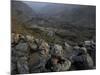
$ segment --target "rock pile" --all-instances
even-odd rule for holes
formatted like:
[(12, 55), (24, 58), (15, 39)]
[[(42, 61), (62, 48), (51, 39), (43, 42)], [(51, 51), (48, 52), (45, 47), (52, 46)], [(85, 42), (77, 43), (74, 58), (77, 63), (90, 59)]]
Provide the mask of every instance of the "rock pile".
[(71, 46), (66, 42), (64, 42), (64, 45), (56, 44), (57, 43), (52, 44), (52, 45), (46, 42), (45, 40), (41, 39), (34, 38), (32, 35), (28, 35), (18, 34), (12, 33), (11, 40), (11, 71), (12, 74), (24, 74), (33, 73), (50, 72), (55, 72), (64, 71), (75, 70), (79, 70), (94, 69), (96, 64), (95, 63), (96, 61), (95, 56), (96, 50), (95, 46), (95, 42), (91, 41), (84, 41), (80, 46), (80, 44), (75, 46)]

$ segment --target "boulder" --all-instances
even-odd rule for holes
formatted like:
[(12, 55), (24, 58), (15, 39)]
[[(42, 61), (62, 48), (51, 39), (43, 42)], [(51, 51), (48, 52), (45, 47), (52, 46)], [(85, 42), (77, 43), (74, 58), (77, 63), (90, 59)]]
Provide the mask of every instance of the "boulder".
[(66, 48), (70, 48), (71, 47), (66, 41), (64, 44)]
[(27, 35), (25, 36), (27, 41), (28, 42), (32, 42), (34, 39), (35, 38), (31, 35)]
[(17, 43), (18, 43), (20, 39), (24, 39), (24, 36), (21, 34), (17, 34), (19, 33), (15, 34), (14, 38), (14, 42)]
[(37, 51), (38, 47), (37, 43), (34, 41), (30, 43), (28, 43), (30, 48), (33, 52), (36, 51)]
[(15, 41), (14, 36), (15, 38), (15, 33), (11, 33), (11, 43), (12, 45)]
[(29, 72), (28, 63), (26, 61), (22, 62), (24, 60), (21, 60), (17, 61), (17, 63), (18, 73), (23, 74), (28, 74)]
[(17, 57), (21, 57), (25, 56), (28, 57), (29, 53), (21, 51), (16, 51), (16, 55)]
[(19, 42), (18, 45), (16, 45), (15, 49), (20, 51), (27, 52), (28, 52), (28, 44), (27, 43), (23, 43)]
[(55, 35), (54, 31), (48, 31), (48, 34), (47, 35), (51, 37), (53, 37)]
[(11, 66), (11, 73), (12, 75), (17, 74), (16, 68), (17, 69), (16, 63), (13, 63), (12, 61)]
[(87, 56), (87, 60), (88, 68), (91, 69), (93, 68), (94, 64), (92, 59), (90, 55), (88, 53)]
[(95, 43), (92, 39), (91, 41), (84, 41), (85, 46), (95, 45)]

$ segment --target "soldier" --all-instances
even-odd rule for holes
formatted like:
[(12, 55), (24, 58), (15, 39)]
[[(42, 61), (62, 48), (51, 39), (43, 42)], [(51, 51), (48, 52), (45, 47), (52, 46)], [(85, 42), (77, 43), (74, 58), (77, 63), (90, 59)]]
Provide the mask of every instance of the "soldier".
[(65, 71), (69, 70), (71, 66), (71, 62), (67, 59), (63, 57), (63, 50), (62, 46), (61, 46), (57, 44), (56, 43), (52, 49), (51, 55), (52, 54), (50, 59), (47, 61), (46, 68), (52, 72)]
[(18, 73), (23, 74), (28, 74), (29, 72), (28, 62), (27, 59), (28, 61), (27, 57), (23, 56), (24, 57), (20, 57), (17, 61), (17, 65)]
[(93, 61), (89, 54), (87, 53), (87, 49), (84, 47), (82, 47), (78, 48), (77, 46), (77, 50), (76, 54), (73, 54), (71, 58), (72, 62), (73, 60), (72, 64), (76, 70), (80, 70), (91, 69), (93, 68)]
[(46, 72), (47, 71), (45, 67), (45, 65), (49, 57), (49, 47), (48, 42), (47, 44), (44, 40), (40, 39), (35, 39), (35, 42), (37, 46), (36, 50), (38, 50), (34, 52), (33, 50), (33, 52), (30, 56), (30, 61), (29, 59), (30, 67), (30, 71), (31, 73), (35, 73)]
[(60, 56), (58, 56), (52, 55), (50, 59), (48, 61), (46, 65), (46, 68), (52, 72), (66, 71), (70, 69), (71, 65), (71, 62), (67, 59), (63, 58)]

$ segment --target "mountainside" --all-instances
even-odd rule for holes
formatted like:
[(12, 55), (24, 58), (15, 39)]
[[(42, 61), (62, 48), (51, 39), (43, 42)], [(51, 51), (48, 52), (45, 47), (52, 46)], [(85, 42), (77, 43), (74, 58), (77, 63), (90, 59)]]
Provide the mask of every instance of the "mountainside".
[[(61, 41), (65, 40), (73, 42), (77, 42), (85, 40), (94, 39), (95, 37), (95, 17), (96, 17), (95, 13), (96, 7), (94, 6), (92, 6), (76, 5), (64, 4), (46, 3), (42, 2), (18, 1), (12, 1), (12, 19), (12, 32), (28, 34), (36, 35), (36, 37), (40, 37), (44, 39), (44, 38), (48, 41), (52, 42), (53, 40), (53, 43), (55, 38), (56, 40), (54, 41)], [(52, 40), (51, 37), (47, 35), (50, 33), (50, 35), (54, 35), (53, 36)]]
[(81, 23), (82, 25), (95, 24), (95, 6), (90, 6), (78, 5), (66, 4), (62, 4), (50, 3), (46, 3), (32, 2), (34, 3), (30, 2), (24, 2), (29, 6), (36, 12), (38, 12), (36, 13), (42, 17), (48, 18), (49, 17), (53, 17), (51, 18), (58, 20), (56, 21), (60, 22), (58, 21), (63, 22), (69, 21), (67, 22), (72, 22), (77, 25), (78, 24), (79, 25), (81, 21)]
[[(25, 24), (25, 22), (26, 22), (31, 19), (32, 17), (36, 17), (37, 16), (36, 13), (32, 10), (33, 9), (26, 5), (26, 4), (20, 1), (13, 1), (11, 3), (12, 8), (11, 8), (12, 10), (11, 10), (12, 20), (15, 20), (11, 22), (16, 22), (16, 23), (14, 23), (14, 25), (16, 24), (17, 26), (18, 24)], [(16, 23), (17, 23), (17, 24)]]
[[(40, 20), (42, 19), (47, 20), (52, 23), (57, 22), (61, 23), (64, 22), (62, 23), (70, 22), (74, 24), (75, 25), (79, 25), (83, 26), (82, 25), (84, 26), (89, 25), (94, 26), (95, 24), (95, 6), (90, 6), (78, 5), (62, 4), (48, 3), (32, 2), (29, 1), (28, 3), (27, 1), (23, 2), (15, 1), (17, 2), (12, 1), (12, 6), (15, 6), (13, 7), (12, 8), (12, 14), (17, 16), (21, 21), (24, 20), (29, 22), (33, 21), (34, 17)], [(31, 21), (28, 20), (32, 19), (31, 20)]]

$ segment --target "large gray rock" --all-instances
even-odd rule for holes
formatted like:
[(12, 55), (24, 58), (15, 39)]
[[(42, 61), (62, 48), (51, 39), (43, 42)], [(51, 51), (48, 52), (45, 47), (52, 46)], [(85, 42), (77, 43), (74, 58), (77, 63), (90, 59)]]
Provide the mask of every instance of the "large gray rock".
[(29, 73), (29, 69), (27, 59), (26, 57), (22, 57), (18, 59), (20, 60), (17, 61), (17, 65), (18, 73), (22, 74), (26, 74)]
[(96, 43), (92, 40), (88, 41), (90, 40), (86, 41), (84, 41), (85, 46), (95, 45), (94, 44)]
[(18, 43), (20, 39), (25, 39), (24, 35), (18, 33), (14, 34), (16, 33), (12, 33), (11, 36), (11, 43)]
[(71, 47), (66, 41), (64, 44), (66, 48), (70, 48)]
[(15, 42), (14, 38), (15, 36), (15, 34), (13, 32), (11, 35), (11, 44)]
[(22, 42), (18, 43), (18, 45), (16, 45), (15, 49), (20, 51), (27, 52), (28, 50), (28, 44), (26, 43), (20, 43)]
[(32, 42), (34, 39), (35, 38), (31, 35), (27, 35), (25, 36), (27, 41), (28, 42)]
[(53, 37), (55, 34), (55, 32), (53, 31), (49, 31), (47, 35), (51, 37)]
[(11, 70), (12, 72), (16, 70), (16, 64), (12, 62), (11, 65)]
[(28, 57), (29, 53), (27, 52), (20, 51), (16, 51), (16, 56), (18, 57), (22, 57), (24, 56)]
[(29, 55), (28, 57), (29, 53), (29, 48), (28, 44), (23, 42), (19, 42), (17, 46), (16, 44), (15, 51), (16, 49), (15, 54), (15, 56), (19, 58), (22, 57), (27, 57), (28, 59)]
[(34, 41), (32, 42), (30, 42), (28, 43), (30, 48), (33, 52), (36, 51), (37, 51), (38, 46), (36, 42)]
[(89, 69), (93, 68), (93, 66), (94, 64), (92, 59), (90, 55), (88, 53), (87, 56), (87, 60), (88, 68), (91, 68)]
[(16, 63), (18, 59), (18, 57), (14, 56), (11, 57), (11, 62), (14, 63)]

